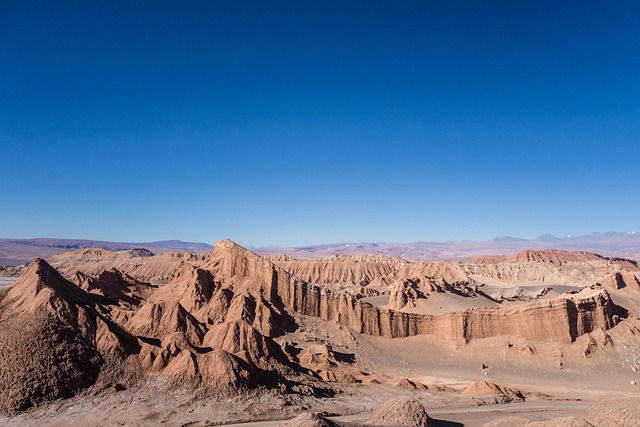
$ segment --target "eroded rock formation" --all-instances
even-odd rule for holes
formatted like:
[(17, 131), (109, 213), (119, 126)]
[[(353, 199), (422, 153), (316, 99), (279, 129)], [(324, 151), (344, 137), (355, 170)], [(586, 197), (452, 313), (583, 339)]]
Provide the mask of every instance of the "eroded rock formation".
[[(11, 289), (0, 298), (0, 411), (17, 411), (54, 399), (68, 397), (94, 384), (116, 365), (143, 374), (151, 372), (166, 376), (175, 386), (200, 387), (224, 396), (257, 387), (290, 389), (290, 376), (312, 384), (319, 379), (329, 382), (353, 383), (361, 381), (342, 369), (329, 345), (310, 348), (291, 358), (274, 339), (297, 329), (292, 313), (340, 323), (354, 332), (389, 338), (427, 334), (458, 343), (504, 335), (535, 341), (570, 343), (582, 336), (588, 348), (592, 340), (599, 346), (606, 347), (605, 332), (619, 323), (626, 313), (612, 302), (607, 290), (600, 287), (588, 288), (553, 299), (519, 306), (499, 305), (459, 310), (444, 314), (425, 314), (399, 311), (421, 299), (437, 294), (455, 295), (461, 298), (480, 298), (479, 286), (458, 263), (412, 263), (387, 257), (337, 257), (328, 261), (313, 261), (308, 266), (284, 257), (272, 261), (252, 253), (230, 241), (218, 242), (213, 253), (194, 256), (176, 253), (153, 256), (145, 252), (117, 253), (100, 250), (84, 250), (58, 255), (51, 260), (61, 272), (42, 259), (34, 260)], [(378, 291), (364, 292), (374, 284), (386, 293), (393, 282), (388, 308), (366, 301), (366, 297), (377, 298)], [(619, 279), (614, 275), (612, 284), (603, 287), (619, 289)], [(630, 276), (624, 275), (625, 286), (635, 286)], [(292, 271), (304, 275), (309, 281), (297, 277)], [(328, 285), (308, 283), (335, 281)]]
[(407, 398), (397, 397), (389, 400), (385, 402), (375, 411), (367, 422), (367, 424), (374, 425), (381, 425), (411, 427), (431, 427), (432, 421), (428, 415), (423, 405), (417, 399), (411, 398)]

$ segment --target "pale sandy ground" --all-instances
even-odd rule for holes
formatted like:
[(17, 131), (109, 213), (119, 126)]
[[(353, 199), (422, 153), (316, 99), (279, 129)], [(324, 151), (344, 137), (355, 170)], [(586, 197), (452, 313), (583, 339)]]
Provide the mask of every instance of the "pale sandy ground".
[[(529, 402), (475, 407), (428, 409), (429, 416), (436, 422), (436, 426), (448, 427), (467, 426), (481, 426), (488, 422), (516, 415), (536, 421), (545, 420), (556, 417), (577, 416), (583, 413), (592, 404), (588, 402), (563, 402)], [(332, 420), (360, 424), (364, 424), (372, 414), (371, 410), (356, 414), (341, 416), (327, 417)], [(275, 427), (281, 424), (281, 420), (228, 424), (227, 427)]]
[[(251, 427), (255, 426), (268, 427), (280, 424), (283, 420), (293, 418), (298, 411), (280, 405), (285, 402), (277, 396), (266, 394), (249, 401), (236, 399), (220, 401), (204, 401), (191, 399), (186, 395), (177, 393), (172, 396), (160, 397), (141, 389), (138, 393), (122, 392), (116, 396), (75, 398), (69, 401), (26, 413), (13, 418), (0, 418), (0, 424), (4, 426), (67, 426), (72, 424), (86, 426), (135, 425), (215, 425), (226, 424)], [(368, 419), (378, 402), (397, 395), (404, 395), (419, 398), (432, 418), (449, 422), (439, 424), (445, 426), (480, 426), (490, 421), (516, 415), (536, 420), (544, 420), (561, 416), (579, 415), (594, 402), (588, 401), (536, 401), (495, 405), (445, 406), (449, 404), (460, 405), (457, 399), (445, 396), (424, 392), (409, 392), (388, 387), (367, 385), (357, 387), (357, 395), (344, 395), (339, 398), (320, 401), (307, 400), (300, 403), (314, 411), (324, 411), (334, 414), (346, 413), (350, 415), (332, 416), (335, 420), (362, 423)], [(262, 407), (263, 411), (255, 411), (258, 406)], [(232, 423), (239, 419), (244, 423)]]
[[(582, 414), (591, 404), (590, 402), (578, 401), (560, 401), (556, 402), (529, 402), (470, 407), (452, 408), (428, 408), (427, 410), (431, 418), (438, 421), (436, 425), (456, 427), (456, 423), (466, 426), (481, 426), (488, 422), (515, 415), (534, 420), (547, 420), (551, 418), (569, 416), (576, 416)], [(365, 423), (370, 416), (372, 412), (364, 412), (356, 415), (333, 417), (334, 420), (358, 423)]]

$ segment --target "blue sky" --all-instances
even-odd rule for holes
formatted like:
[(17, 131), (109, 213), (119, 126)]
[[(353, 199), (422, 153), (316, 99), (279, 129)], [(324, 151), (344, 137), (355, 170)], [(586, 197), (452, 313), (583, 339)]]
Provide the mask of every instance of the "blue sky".
[(640, 206), (640, 25), (640, 3), (633, 1), (440, 1), (253, 1), (148, 1), (36, 2), (0, 1), (0, 193), (0, 237), (58, 237), (132, 241), (175, 239), (210, 242), (226, 237), (248, 245), (294, 245), (346, 241), (390, 241), (486, 239), (501, 235), (532, 237), (546, 232), (577, 235), (598, 231), (637, 231)]

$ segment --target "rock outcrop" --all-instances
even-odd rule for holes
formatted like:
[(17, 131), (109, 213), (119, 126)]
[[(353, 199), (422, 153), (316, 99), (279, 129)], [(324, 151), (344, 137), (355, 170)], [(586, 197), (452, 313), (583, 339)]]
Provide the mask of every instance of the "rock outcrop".
[(505, 386), (483, 381), (477, 381), (465, 388), (461, 393), (484, 398), (490, 398), (496, 403), (507, 403), (517, 401), (525, 401), (525, 395), (518, 390)]
[(0, 302), (0, 390), (0, 411), (5, 412), (19, 411), (49, 400), (70, 397), (78, 390), (92, 385), (97, 379), (103, 360), (93, 343), (96, 338), (95, 315), (91, 309), (93, 302), (88, 294), (64, 278), (43, 260), (36, 258)]
[(553, 300), (535, 303), (521, 307), (490, 307), (469, 309), (443, 315), (427, 315), (401, 312), (379, 307), (363, 302), (344, 292), (336, 292), (313, 285), (294, 282), (278, 284), (278, 294), (286, 306), (300, 313), (339, 322), (360, 333), (391, 338), (405, 337), (422, 334), (427, 334), (450, 340), (468, 341), (502, 335), (518, 336), (535, 341), (554, 340), (560, 342), (572, 342), (577, 336), (590, 332), (596, 328), (609, 329), (617, 324), (624, 312), (615, 305), (606, 291), (585, 291)]
[(415, 281), (403, 280), (398, 280), (392, 285), (389, 297), (389, 301), (387, 307), (394, 310), (401, 310), (409, 303), (413, 304), (418, 298), (424, 297), (418, 285)]
[(400, 377), (393, 384), (394, 386), (406, 389), (411, 391), (420, 390), (426, 390), (429, 388), (420, 382), (410, 380), (404, 377)]
[(432, 426), (432, 421), (428, 415), (423, 405), (417, 399), (397, 397), (389, 400), (383, 403), (372, 415), (366, 423), (372, 425), (400, 426), (407, 427), (428, 427)]
[(615, 290), (626, 288), (632, 289), (640, 292), (640, 280), (637, 274), (627, 270), (621, 270), (621, 271), (612, 273), (608, 275), (602, 279), (597, 283), (604, 287)]
[(283, 423), (279, 424), (279, 427), (336, 427), (340, 425), (332, 421), (319, 414), (313, 413), (303, 413), (292, 419)]

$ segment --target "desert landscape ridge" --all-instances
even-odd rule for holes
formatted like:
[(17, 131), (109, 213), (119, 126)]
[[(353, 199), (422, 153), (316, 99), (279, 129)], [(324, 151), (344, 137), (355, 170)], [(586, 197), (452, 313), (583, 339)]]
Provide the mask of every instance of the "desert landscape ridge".
[[(602, 390), (628, 398), (637, 395), (640, 337), (637, 306), (640, 301), (640, 273), (635, 260), (587, 253), (555, 250), (527, 251), (510, 256), (476, 257), (467, 262), (420, 262), (376, 254), (299, 260), (286, 256), (259, 256), (230, 241), (217, 241), (213, 253), (170, 252), (156, 255), (145, 249), (117, 252), (100, 249), (82, 249), (35, 260), (23, 268), (4, 270), (14, 283), (2, 291), (0, 302), (0, 407), (2, 422), (18, 424), (27, 417), (43, 424), (80, 420), (106, 408), (50, 414), (50, 404), (72, 408), (94, 397), (117, 407), (118, 396), (130, 395), (131, 403), (120, 409), (124, 418), (138, 410), (137, 424), (153, 424), (160, 402), (148, 403), (149, 390), (172, 390), (184, 396), (183, 406), (191, 408), (187, 415), (167, 414), (166, 422), (206, 423), (197, 408), (218, 407), (231, 399), (247, 412), (265, 420), (292, 417), (306, 408), (333, 407), (334, 414), (365, 413), (382, 403), (381, 397), (412, 398), (418, 403), (388, 403), (411, 411), (418, 425), (439, 425), (420, 411), (514, 402), (547, 402), (550, 408), (561, 401), (596, 401)], [(341, 421), (313, 415), (299, 421), (327, 425)], [(216, 423), (242, 421), (239, 411), (223, 413)], [(388, 419), (381, 415), (372, 417), (379, 424)]]

